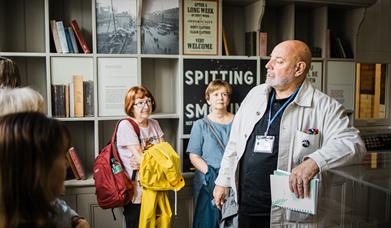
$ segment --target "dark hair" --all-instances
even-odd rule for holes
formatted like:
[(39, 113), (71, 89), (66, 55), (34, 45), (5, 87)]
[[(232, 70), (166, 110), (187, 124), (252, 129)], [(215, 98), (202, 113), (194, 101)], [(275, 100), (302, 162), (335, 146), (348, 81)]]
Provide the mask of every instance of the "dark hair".
[(221, 88), (225, 88), (227, 90), (228, 96), (230, 99), (232, 92), (232, 88), (229, 83), (225, 81), (220, 79), (216, 79), (216, 80), (211, 81), (208, 85), (205, 91), (205, 99), (208, 101), (210, 97), (210, 94)]
[(0, 56), (0, 87), (12, 87), (10, 88), (20, 87), (21, 82), (20, 81), (20, 77), (18, 68), (14, 61), (10, 59), (3, 57)]
[(136, 98), (142, 98), (146, 97), (151, 99), (152, 103), (152, 112), (156, 110), (156, 105), (155, 100), (151, 92), (145, 87), (141, 85), (139, 86), (135, 86), (130, 88), (127, 93), (125, 97), (125, 110), (126, 114), (134, 118), (133, 107)]
[(0, 195), (5, 218), (5, 227), (18, 227), (22, 226), (43, 227), (52, 227), (51, 223), (48, 218), (50, 214), (56, 214), (51, 204), (55, 197), (49, 186), (49, 176), (55, 160), (61, 155), (65, 156), (66, 151), (70, 146), (70, 135), (68, 130), (59, 121), (45, 116), (44, 114), (36, 112), (24, 112), (5, 115), (0, 120), (0, 184), (1, 188)]

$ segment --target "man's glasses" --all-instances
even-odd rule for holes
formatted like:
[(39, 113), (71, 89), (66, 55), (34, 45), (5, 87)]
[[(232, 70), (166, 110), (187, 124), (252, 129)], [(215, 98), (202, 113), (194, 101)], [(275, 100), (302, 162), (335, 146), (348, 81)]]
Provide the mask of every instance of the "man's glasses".
[(141, 101), (140, 101), (136, 103), (134, 103), (134, 107), (135, 105), (136, 107), (141, 109), (142, 108), (146, 105), (145, 104), (149, 106), (152, 106), (153, 103), (151, 99), (147, 99), (149, 100)]

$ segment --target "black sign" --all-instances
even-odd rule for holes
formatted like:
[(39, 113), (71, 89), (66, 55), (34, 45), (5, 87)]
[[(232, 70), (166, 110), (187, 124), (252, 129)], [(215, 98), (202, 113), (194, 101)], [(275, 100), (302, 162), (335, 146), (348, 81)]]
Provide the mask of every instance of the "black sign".
[(183, 134), (190, 134), (193, 122), (205, 116), (209, 113), (209, 108), (204, 97), (206, 86), (212, 81), (216, 79), (221, 79), (226, 81), (231, 85), (233, 90), (231, 100), (228, 109), (231, 112), (235, 114), (240, 104), (251, 88), (253, 88), (257, 83), (257, 71), (257, 60), (253, 59), (246, 60), (232, 59), (183, 59), (183, 96), (184, 94), (183, 103)]

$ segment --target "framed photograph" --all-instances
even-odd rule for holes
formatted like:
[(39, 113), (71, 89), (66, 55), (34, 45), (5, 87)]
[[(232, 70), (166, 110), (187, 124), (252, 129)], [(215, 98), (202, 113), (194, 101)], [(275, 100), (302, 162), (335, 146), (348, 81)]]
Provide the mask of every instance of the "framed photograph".
[(136, 10), (137, 10), (136, 0), (96, 0), (96, 21), (97, 49), (98, 53), (111, 54), (137, 54)]
[(218, 37), (219, 31), (218, 27), (219, 11), (219, 0), (183, 0), (183, 55), (218, 55)]
[(141, 37), (141, 54), (179, 54), (179, 0), (143, 0), (142, 3)]

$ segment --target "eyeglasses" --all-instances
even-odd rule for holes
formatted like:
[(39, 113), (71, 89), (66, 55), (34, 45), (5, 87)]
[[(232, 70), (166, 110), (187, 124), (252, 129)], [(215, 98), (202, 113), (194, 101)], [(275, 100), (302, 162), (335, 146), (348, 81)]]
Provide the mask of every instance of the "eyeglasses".
[(145, 104), (149, 106), (152, 106), (153, 103), (151, 99), (147, 99), (149, 100), (141, 101), (140, 101), (136, 103), (134, 103), (134, 107), (135, 105), (136, 107), (141, 109), (142, 108), (146, 105)]

